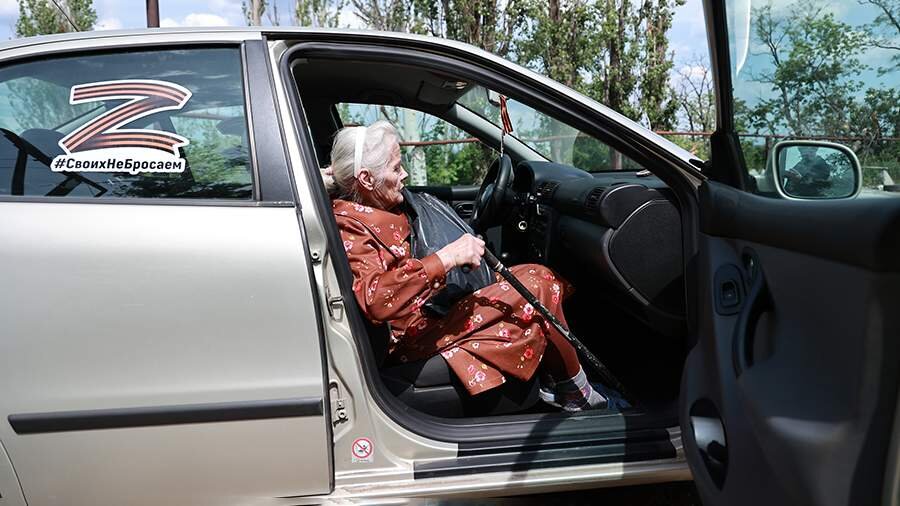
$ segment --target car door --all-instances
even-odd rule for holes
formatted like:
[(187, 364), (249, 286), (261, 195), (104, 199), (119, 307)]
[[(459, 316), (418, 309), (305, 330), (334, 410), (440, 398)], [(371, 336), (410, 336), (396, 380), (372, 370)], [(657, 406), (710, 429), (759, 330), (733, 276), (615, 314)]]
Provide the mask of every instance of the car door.
[[(865, 22), (857, 15), (861, 6), (843, 10), (834, 2), (820, 2), (813, 11), (798, 5), (767, 6), (749, 2), (710, 0), (705, 2), (719, 104), (717, 129), (712, 139), (712, 156), (704, 171), (711, 178), (699, 190), (697, 254), (689, 272), (695, 273), (693, 331), (697, 339), (685, 363), (679, 409), (686, 454), (704, 505), (897, 504), (897, 416), (900, 351), (900, 198), (874, 195), (889, 189), (868, 176), (864, 162), (862, 192), (842, 198), (791, 199), (762, 187), (765, 160), (773, 157), (773, 142), (785, 137), (835, 140), (855, 149), (860, 159), (881, 154), (880, 168), (897, 169), (896, 144), (872, 155), (867, 144), (833, 128), (850, 128), (851, 124), (834, 125), (835, 110), (817, 111), (811, 99), (794, 88), (816, 76), (781, 82), (784, 73), (804, 67), (773, 68), (811, 47), (809, 57), (820, 58), (831, 49), (815, 44), (823, 30)], [(806, 115), (801, 132), (777, 115), (780, 97), (790, 97), (789, 111)], [(867, 86), (891, 89), (897, 76), (856, 70), (872, 77)], [(777, 127), (767, 131), (750, 131), (747, 126), (748, 110)], [(855, 76), (815, 83), (817, 92), (829, 93)], [(864, 107), (870, 93), (847, 94), (845, 107)], [(782, 45), (766, 58), (766, 36)], [(883, 53), (844, 54), (847, 59)]]
[(243, 504), (332, 491), (331, 428), (325, 401), (322, 350), (307, 255), (279, 133), (265, 51), (257, 32), (204, 33), (200, 31), (130, 38), (126, 36), (38, 44), (0, 54), (0, 238), (0, 414), (0, 482), (3, 498), (16, 496), (5, 476), (3, 457), (8, 456), (28, 504)]

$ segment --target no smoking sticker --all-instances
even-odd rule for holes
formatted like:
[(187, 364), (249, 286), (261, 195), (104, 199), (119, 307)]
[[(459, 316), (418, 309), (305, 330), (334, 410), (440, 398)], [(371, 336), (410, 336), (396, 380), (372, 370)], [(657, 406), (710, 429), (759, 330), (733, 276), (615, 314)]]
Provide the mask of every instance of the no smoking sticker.
[(351, 459), (352, 463), (371, 462), (374, 448), (374, 446), (370, 439), (366, 438), (356, 438), (351, 445)]

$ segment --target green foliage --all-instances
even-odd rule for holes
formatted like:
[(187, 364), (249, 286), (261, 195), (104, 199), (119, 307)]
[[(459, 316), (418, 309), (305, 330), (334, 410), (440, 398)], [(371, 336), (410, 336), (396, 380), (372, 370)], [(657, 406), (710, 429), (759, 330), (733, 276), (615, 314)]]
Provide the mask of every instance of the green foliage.
[[(86, 111), (95, 106), (88, 104), (70, 106), (68, 89), (63, 90), (51, 83), (30, 78), (23, 78), (10, 81), (6, 83), (14, 100), (10, 100), (14, 117), (22, 128), (50, 128)], [(16, 36), (26, 37), (76, 31), (69, 20), (81, 31), (92, 30), (97, 19), (92, 0), (57, 0), (68, 15), (68, 19), (51, 0), (19, 0), (19, 16), (16, 23)]]
[(870, 25), (866, 27), (870, 42), (873, 46), (896, 52), (891, 58), (893, 64), (879, 69), (883, 73), (891, 72), (900, 70), (900, 3), (896, 0), (859, 0), (859, 4), (873, 6), (878, 13), (876, 17)]
[(301, 26), (320, 27), (326, 27), (333, 28), (338, 27), (341, 10), (343, 9), (346, 4), (345, 0), (295, 0), (294, 17), (295, 23)]
[(96, 103), (69, 105), (69, 89), (49, 82), (29, 77), (23, 77), (8, 81), (1, 86), (6, 86), (9, 94), (7, 99), (18, 128), (22, 130), (33, 128), (53, 128), (93, 109), (98, 108)]
[(516, 42), (516, 52), (519, 62), (572, 88), (584, 92), (589, 90), (590, 77), (595, 73), (590, 69), (595, 62), (598, 55), (598, 47), (602, 42), (600, 35), (601, 21), (597, 7), (580, 0), (562, 5), (559, 0), (544, 2), (537, 0), (527, 0), (525, 7), (528, 21), (524, 27), (523, 37)]
[(450, 186), (479, 184), (490, 165), (497, 156), (494, 151), (480, 143), (466, 143), (457, 145), (443, 146), (430, 146), (422, 148), (425, 152), (427, 179), (428, 185)]
[(673, 67), (672, 54), (668, 52), (668, 33), (671, 27), (675, 7), (684, 4), (684, 0), (646, 0), (641, 9), (641, 14), (644, 19), (645, 37), (642, 47), (642, 54), (640, 65), (642, 71), (640, 76), (638, 105), (645, 115), (647, 124), (651, 128), (657, 130), (667, 130), (673, 128), (679, 103), (669, 82), (669, 76)]
[[(738, 132), (768, 136), (768, 145), (762, 138), (744, 137), (742, 141), (747, 166), (759, 172), (765, 167), (766, 156), (773, 144), (784, 137), (818, 137), (845, 143), (855, 151), (864, 169), (864, 182), (872, 186), (885, 169), (891, 174), (900, 169), (900, 148), (897, 141), (886, 139), (900, 137), (900, 92), (896, 89), (874, 81), (864, 82), (861, 76), (874, 69), (860, 59), (873, 44), (871, 27), (854, 27), (840, 20), (812, 0), (802, 0), (777, 13), (770, 4), (754, 9), (752, 29), (754, 37), (765, 49), (763, 56), (764, 69), (751, 74), (752, 80), (763, 85), (765, 92), (757, 102), (751, 105), (736, 99), (735, 109)], [(889, 18), (886, 14), (878, 17), (882, 26), (889, 26)], [(881, 0), (861, 1), (865, 4), (878, 4)]]
[(190, 164), (194, 179), (199, 183), (204, 184), (219, 182), (250, 184), (248, 167), (249, 159), (246, 146), (242, 145), (240, 137), (233, 135), (223, 135), (216, 127), (218, 122), (214, 120), (190, 120), (195, 124), (188, 128), (180, 128), (178, 133), (190, 139), (190, 143), (183, 148), (184, 156)]
[[(715, 124), (715, 97), (713, 89), (712, 74), (706, 61), (698, 56), (691, 60), (678, 73), (677, 84), (673, 90), (674, 98), (678, 105), (681, 115), (682, 125), (692, 132), (710, 132), (714, 130)], [(694, 149), (683, 146), (695, 153)]]
[(691, 136), (687, 135), (666, 135), (665, 137), (669, 140), (695, 155), (697, 157), (702, 160), (706, 160), (710, 158), (710, 154), (709, 137), (704, 135)]
[(93, 29), (97, 19), (92, 0), (57, 0), (61, 7), (65, 10), (75, 27), (70, 24), (66, 17), (51, 0), (19, 0), (19, 17), (16, 23), (16, 36), (25, 37), (77, 31), (88, 31)]
[(858, 58), (866, 42), (865, 34), (838, 20), (809, 1), (802, 0), (786, 17), (774, 15), (771, 4), (755, 9), (753, 29), (758, 40), (766, 47), (770, 64), (765, 70), (756, 74), (753, 80), (769, 85), (773, 91), (749, 111), (749, 122), (753, 128), (771, 131), (786, 131), (797, 136), (845, 134), (850, 129), (849, 116), (854, 103), (854, 95), (860, 91), (864, 83), (855, 79), (865, 68)]
[(222, 134), (217, 128), (218, 120), (187, 118), (176, 116), (172, 118), (176, 125), (177, 133), (190, 139), (190, 143), (181, 150), (188, 166), (184, 173), (176, 174), (145, 173), (136, 175), (118, 174), (114, 180), (128, 183), (110, 187), (111, 195), (133, 197), (188, 198), (250, 198), (252, 191), (249, 159), (246, 146), (242, 144), (239, 136)]
[(683, 4), (683, 0), (647, 0), (639, 4), (630, 0), (558, 1), (523, 0), (528, 21), (523, 25), (523, 35), (515, 41), (515, 53), (519, 62), (587, 95), (636, 120), (642, 120), (653, 128), (672, 128), (678, 105), (674, 99), (668, 78), (673, 65), (667, 37), (675, 7)]

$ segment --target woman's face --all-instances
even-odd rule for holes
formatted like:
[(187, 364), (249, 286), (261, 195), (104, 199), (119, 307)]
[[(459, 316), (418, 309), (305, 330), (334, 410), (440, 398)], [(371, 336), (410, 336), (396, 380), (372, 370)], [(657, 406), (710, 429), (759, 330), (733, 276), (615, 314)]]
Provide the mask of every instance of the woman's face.
[(408, 174), (401, 165), (401, 153), (399, 143), (393, 139), (392, 144), (390, 161), (381, 174), (382, 178), (381, 184), (375, 184), (371, 192), (368, 196), (369, 203), (378, 208), (389, 210), (403, 202), (403, 197), (400, 191), (404, 188), (403, 180), (407, 178)]

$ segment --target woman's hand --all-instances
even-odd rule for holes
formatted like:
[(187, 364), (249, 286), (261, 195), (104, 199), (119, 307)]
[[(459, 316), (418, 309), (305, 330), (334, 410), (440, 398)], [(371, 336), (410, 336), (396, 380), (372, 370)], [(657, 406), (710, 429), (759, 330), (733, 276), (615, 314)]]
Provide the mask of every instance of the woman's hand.
[(333, 192), (337, 189), (336, 184), (334, 180), (333, 174), (333, 170), (332, 165), (324, 168), (320, 168), (320, 173), (326, 190), (329, 194)]
[(469, 265), (475, 267), (479, 266), (485, 251), (485, 242), (482, 240), (468, 233), (436, 252), (444, 265), (445, 272), (449, 272), (453, 268), (465, 265)]

